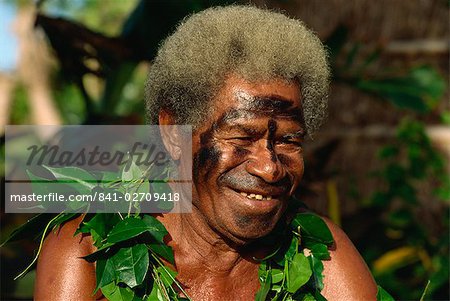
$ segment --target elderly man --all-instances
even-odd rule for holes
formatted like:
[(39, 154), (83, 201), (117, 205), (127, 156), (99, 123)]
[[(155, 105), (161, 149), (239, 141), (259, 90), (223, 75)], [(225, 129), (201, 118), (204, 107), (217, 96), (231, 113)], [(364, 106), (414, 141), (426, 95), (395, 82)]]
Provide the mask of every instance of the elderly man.
[[(192, 189), (193, 211), (189, 214), (165, 214), (158, 217), (170, 234), (169, 245), (174, 249), (177, 279), (192, 300), (253, 300), (260, 286), (258, 279), (259, 262), (253, 258), (264, 258), (270, 251), (261, 243), (287, 215), (285, 211), (304, 172), (302, 143), (306, 135), (312, 135), (319, 127), (326, 114), (326, 98), (329, 74), (325, 51), (319, 40), (301, 22), (277, 13), (250, 7), (233, 6), (222, 8), (212, 8), (192, 16), (183, 22), (172, 36), (163, 43), (150, 71), (147, 89), (148, 116), (151, 123), (163, 125), (193, 124), (193, 185)], [(72, 236), (81, 219), (77, 219), (67, 223), (55, 234), (50, 234), (44, 245), (37, 272), (36, 299), (49, 300), (85, 300), (102, 298), (100, 290), (95, 297), (91, 295), (95, 285), (95, 265), (78, 258), (96, 251), (90, 236)], [(372, 277), (361, 257), (347, 237), (338, 227), (327, 221), (335, 242), (330, 251), (331, 259), (324, 261), (324, 287), (321, 293), (329, 300), (375, 300), (376, 287)], [(174, 160), (178, 160), (183, 142), (176, 130), (161, 132), (164, 144)], [(191, 173), (181, 163), (179, 173)]]

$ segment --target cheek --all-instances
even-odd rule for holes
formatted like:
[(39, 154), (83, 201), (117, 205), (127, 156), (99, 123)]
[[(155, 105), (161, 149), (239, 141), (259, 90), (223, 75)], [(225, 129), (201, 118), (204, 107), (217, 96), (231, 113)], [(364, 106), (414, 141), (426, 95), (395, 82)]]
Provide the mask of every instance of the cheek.
[(233, 146), (232, 149), (233, 154), (235, 157), (236, 158), (243, 158), (247, 156), (250, 152), (250, 151), (244, 148), (237, 146)]
[(213, 145), (204, 146), (199, 149), (197, 153), (194, 154), (193, 171), (194, 180), (198, 180), (200, 174), (205, 173), (205, 177), (208, 177), (212, 170), (214, 170), (217, 166), (222, 153), (216, 145), (212, 144)]
[(194, 179), (197, 180), (208, 181), (215, 172), (220, 174), (239, 164), (239, 162), (249, 154), (249, 151), (241, 147), (225, 145), (218, 143), (211, 143), (202, 147), (194, 154), (193, 171)]
[(289, 174), (290, 174), (295, 177), (295, 182), (299, 183), (299, 181), (303, 175), (304, 169), (303, 158), (301, 154), (295, 155), (289, 155), (279, 154), (278, 157), (280, 161), (285, 167)]

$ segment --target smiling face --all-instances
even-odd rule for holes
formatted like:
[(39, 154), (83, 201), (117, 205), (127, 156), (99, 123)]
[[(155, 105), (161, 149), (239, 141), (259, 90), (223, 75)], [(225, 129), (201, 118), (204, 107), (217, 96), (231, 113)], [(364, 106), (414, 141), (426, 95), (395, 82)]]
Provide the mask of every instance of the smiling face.
[(302, 118), (299, 84), (279, 80), (251, 83), (237, 77), (229, 77), (211, 104), (215, 106), (214, 113), (193, 133), (193, 152), (194, 156), (193, 169), (194, 182), (193, 193), (193, 204), (203, 216), (211, 228), (236, 243), (241, 243), (269, 234), (285, 210), (290, 196), (298, 185), (303, 173), (303, 158), (301, 144), (305, 133)]

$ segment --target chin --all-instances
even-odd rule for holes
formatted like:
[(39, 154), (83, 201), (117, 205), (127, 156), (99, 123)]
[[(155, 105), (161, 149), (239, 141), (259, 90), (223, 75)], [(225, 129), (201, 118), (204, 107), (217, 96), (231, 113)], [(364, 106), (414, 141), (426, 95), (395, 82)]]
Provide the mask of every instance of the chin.
[(256, 216), (239, 216), (234, 218), (232, 225), (224, 226), (221, 234), (234, 243), (240, 245), (244, 245), (267, 235), (274, 229), (282, 214), (282, 212), (278, 212), (275, 214), (270, 214), (254, 217)]

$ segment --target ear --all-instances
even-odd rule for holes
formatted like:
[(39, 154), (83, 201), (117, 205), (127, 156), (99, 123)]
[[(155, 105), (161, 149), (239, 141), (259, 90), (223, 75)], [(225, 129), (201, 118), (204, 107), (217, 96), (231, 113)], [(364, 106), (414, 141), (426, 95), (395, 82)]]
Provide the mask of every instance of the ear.
[(175, 119), (173, 114), (165, 110), (161, 110), (159, 114), (159, 118), (160, 132), (162, 140), (166, 149), (171, 156), (174, 161), (179, 160), (181, 156), (181, 136), (178, 128), (175, 124)]

